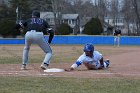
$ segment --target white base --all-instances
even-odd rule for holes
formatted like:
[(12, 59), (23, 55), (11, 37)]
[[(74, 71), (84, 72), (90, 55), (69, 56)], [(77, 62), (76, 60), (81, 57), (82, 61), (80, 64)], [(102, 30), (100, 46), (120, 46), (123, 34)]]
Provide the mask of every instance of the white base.
[(63, 72), (65, 70), (63, 69), (55, 68), (52, 68), (44, 70), (44, 72)]

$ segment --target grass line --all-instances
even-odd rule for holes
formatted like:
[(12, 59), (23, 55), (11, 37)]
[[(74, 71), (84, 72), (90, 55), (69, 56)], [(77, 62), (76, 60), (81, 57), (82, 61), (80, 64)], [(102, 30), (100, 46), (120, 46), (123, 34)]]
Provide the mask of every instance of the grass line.
[(119, 79), (115, 78), (105, 79), (101, 78), (103, 79), (80, 78), (66, 78), (56, 77), (58, 78), (52, 77), (0, 77), (0, 85), (1, 93), (140, 93), (140, 88), (139, 90), (140, 84), (140, 80), (134, 79), (135, 80), (128, 79), (130, 80), (124, 79)]

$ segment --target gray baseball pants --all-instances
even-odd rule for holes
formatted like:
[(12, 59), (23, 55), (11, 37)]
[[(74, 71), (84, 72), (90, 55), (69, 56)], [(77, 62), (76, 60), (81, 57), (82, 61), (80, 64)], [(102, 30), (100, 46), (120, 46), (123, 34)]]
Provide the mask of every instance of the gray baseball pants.
[(52, 51), (49, 45), (45, 40), (43, 32), (37, 32), (34, 30), (30, 30), (32, 31), (28, 31), (25, 35), (25, 45), (23, 51), (22, 64), (27, 64), (28, 62), (29, 53), (30, 47), (33, 42), (37, 44), (38, 44), (38, 45), (46, 54), (44, 59), (43, 62), (49, 64), (50, 62), (50, 60), (52, 56)]

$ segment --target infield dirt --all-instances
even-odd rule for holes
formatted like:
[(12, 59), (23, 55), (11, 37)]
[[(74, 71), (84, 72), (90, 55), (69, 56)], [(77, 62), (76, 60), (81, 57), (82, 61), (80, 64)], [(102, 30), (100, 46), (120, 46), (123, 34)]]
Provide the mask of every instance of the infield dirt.
[[(20, 70), (21, 64), (21, 62), (12, 64), (7, 63), (9, 64), (3, 63), (5, 64), (0, 64), (0, 76), (27, 76), (44, 77), (48, 76), (55, 77), (70, 77), (89, 78), (122, 78), (120, 77), (127, 78), (136, 78), (140, 79), (140, 61), (139, 63), (140, 56), (139, 58), (140, 52), (140, 47), (138, 46), (122, 46), (118, 47), (108, 46), (95, 46), (95, 49), (102, 53), (104, 56), (104, 58), (109, 58), (110, 60), (110, 66), (108, 69), (100, 70), (87, 70), (83, 65), (76, 70), (72, 72), (47, 73), (40, 69), (41, 60), (39, 58), (40, 62), (33, 63), (35, 62), (30, 62), (28, 66), (28, 70)], [(59, 68), (63, 69), (65, 68), (69, 68), (77, 58), (78, 57), (79, 57), (82, 52), (82, 46), (80, 45), (52, 45), (53, 55), (52, 62), (51, 60), (50, 68)], [(0, 48), (0, 60), (5, 57), (7, 58), (10, 57), (14, 57), (19, 59), (20, 62), (22, 56), (22, 52), (23, 46), (21, 45), (1, 45)], [(30, 52), (30, 57), (34, 57), (31, 55), (43, 55), (43, 51), (37, 46), (33, 45)]]

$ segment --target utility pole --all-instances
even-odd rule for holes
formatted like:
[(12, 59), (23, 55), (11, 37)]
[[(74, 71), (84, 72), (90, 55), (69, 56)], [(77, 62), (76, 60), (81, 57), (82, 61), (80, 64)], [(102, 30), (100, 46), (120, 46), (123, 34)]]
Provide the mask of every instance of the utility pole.
[(20, 21), (21, 23), (22, 15), (21, 5), (18, 5), (16, 9), (16, 23), (18, 24)]
[(17, 5), (16, 12), (16, 24), (18, 24), (19, 18), (19, 7)]

